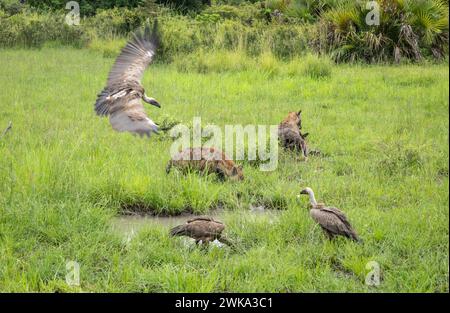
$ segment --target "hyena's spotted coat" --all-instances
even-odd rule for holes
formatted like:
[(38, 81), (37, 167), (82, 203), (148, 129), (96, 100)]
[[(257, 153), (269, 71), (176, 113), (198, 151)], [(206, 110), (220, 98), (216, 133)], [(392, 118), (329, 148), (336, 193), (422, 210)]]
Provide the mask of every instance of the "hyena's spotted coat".
[(244, 176), (243, 175), (242, 167), (236, 165), (233, 161), (228, 159), (224, 152), (212, 147), (202, 148), (189, 148), (179, 152), (171, 158), (166, 167), (166, 171), (168, 174), (173, 166), (183, 172), (194, 170), (203, 173), (215, 173), (223, 180), (226, 176), (232, 180), (243, 180)]
[(278, 130), (278, 134), (281, 145), (285, 148), (292, 150), (301, 151), (304, 157), (308, 157), (308, 149), (307, 144), (305, 139), (309, 133), (302, 134), (300, 130), (301, 130), (302, 126), (301, 115), (301, 111), (298, 112), (289, 112), (288, 116), (279, 124)]

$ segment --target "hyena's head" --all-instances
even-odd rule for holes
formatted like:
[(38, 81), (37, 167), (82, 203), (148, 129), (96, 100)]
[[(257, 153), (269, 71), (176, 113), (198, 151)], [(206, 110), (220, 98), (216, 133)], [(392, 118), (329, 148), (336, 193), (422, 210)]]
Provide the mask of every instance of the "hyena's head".
[(299, 129), (302, 129), (301, 112), (301, 110), (297, 112), (289, 112), (288, 116), (286, 120), (287, 120), (294, 123), (298, 126)]
[(244, 178), (242, 165), (234, 165), (231, 170), (230, 175), (230, 179), (234, 181), (242, 181)]

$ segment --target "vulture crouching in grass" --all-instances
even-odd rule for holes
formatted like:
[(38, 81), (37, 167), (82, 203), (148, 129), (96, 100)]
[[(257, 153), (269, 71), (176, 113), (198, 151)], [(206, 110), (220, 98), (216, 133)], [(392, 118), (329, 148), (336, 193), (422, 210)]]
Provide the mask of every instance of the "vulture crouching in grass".
[(141, 100), (157, 107), (161, 105), (153, 98), (147, 96), (144, 89), (141, 84), (141, 80), (145, 70), (152, 61), (159, 43), (159, 39), (157, 31), (157, 22), (155, 21), (151, 32), (150, 25), (146, 25), (144, 30), (140, 29), (134, 33), (132, 38), (123, 49), (117, 58), (108, 76), (107, 85), (98, 96), (95, 105), (95, 110), (98, 116), (109, 116), (111, 125), (113, 129), (120, 132), (127, 131), (142, 136), (146, 134), (149, 138), (152, 132), (157, 133), (158, 129), (157, 125), (147, 116)]
[(170, 236), (187, 236), (196, 240), (196, 244), (202, 243), (202, 245), (207, 245), (212, 241), (216, 240), (229, 246), (233, 248), (233, 244), (229, 240), (222, 236), (222, 233), (225, 227), (223, 223), (215, 220), (209, 217), (197, 217), (187, 221), (185, 224), (174, 227), (170, 231)]
[(344, 213), (338, 209), (334, 207), (327, 207), (322, 203), (317, 203), (312, 189), (308, 187), (299, 192), (302, 194), (309, 195), (310, 205), (310, 214), (314, 221), (318, 223), (321, 227), (330, 240), (337, 236), (343, 236), (348, 238), (357, 242), (362, 242), (348, 220)]

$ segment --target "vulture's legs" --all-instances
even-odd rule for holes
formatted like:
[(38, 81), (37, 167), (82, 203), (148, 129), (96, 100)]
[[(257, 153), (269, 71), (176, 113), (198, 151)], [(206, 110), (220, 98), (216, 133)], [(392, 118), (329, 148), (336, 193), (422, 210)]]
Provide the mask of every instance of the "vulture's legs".
[(329, 231), (325, 229), (323, 229), (326, 236), (330, 241), (333, 240), (334, 236), (334, 234)]

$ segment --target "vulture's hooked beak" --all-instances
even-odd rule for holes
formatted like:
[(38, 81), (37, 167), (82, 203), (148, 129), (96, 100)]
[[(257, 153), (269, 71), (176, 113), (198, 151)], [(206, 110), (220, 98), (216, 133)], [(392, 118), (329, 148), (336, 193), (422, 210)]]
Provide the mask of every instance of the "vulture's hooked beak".
[(161, 108), (161, 105), (154, 99), (150, 99), (148, 103), (155, 106), (159, 108)]
[(304, 189), (300, 191), (300, 194), (308, 194), (307, 190), (305, 189)]
[(156, 99), (149, 97), (148, 98), (145, 94), (143, 97), (143, 99), (145, 102), (155, 106), (159, 108), (161, 108), (161, 106), (157, 100), (156, 102)]

